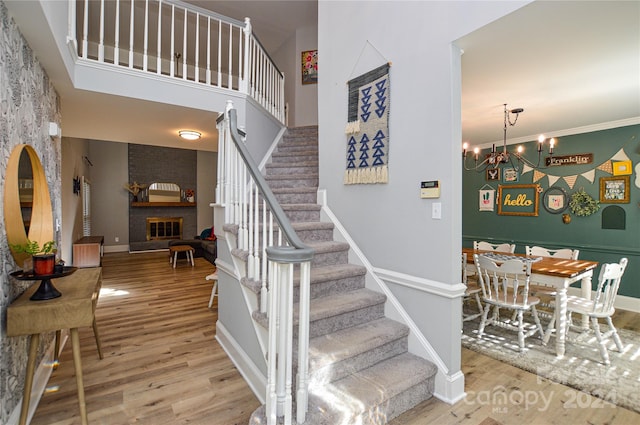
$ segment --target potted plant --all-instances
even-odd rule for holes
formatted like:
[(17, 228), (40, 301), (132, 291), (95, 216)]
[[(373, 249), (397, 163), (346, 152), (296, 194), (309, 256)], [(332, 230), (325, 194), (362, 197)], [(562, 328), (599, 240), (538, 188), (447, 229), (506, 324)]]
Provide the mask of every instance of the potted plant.
[(41, 248), (38, 241), (27, 240), (27, 242), (23, 244), (16, 244), (18, 245), (11, 244), (11, 248), (18, 253), (26, 253), (32, 255), (33, 267), (33, 271), (35, 275), (50, 275), (54, 272), (56, 248), (55, 241), (49, 241), (44, 243)]
[(194, 202), (195, 200), (195, 193), (193, 189), (186, 189), (185, 192), (185, 196), (188, 202)]

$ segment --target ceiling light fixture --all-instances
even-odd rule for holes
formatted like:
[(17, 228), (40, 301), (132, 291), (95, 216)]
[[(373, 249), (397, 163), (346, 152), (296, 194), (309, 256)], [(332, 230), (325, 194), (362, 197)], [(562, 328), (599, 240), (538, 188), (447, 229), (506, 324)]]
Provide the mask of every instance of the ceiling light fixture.
[(181, 130), (178, 132), (180, 136), (184, 139), (192, 141), (192, 140), (196, 140), (200, 139), (201, 135), (201, 133), (196, 131), (190, 130)]
[[(538, 139), (538, 148), (537, 146), (538, 158), (537, 163), (533, 163), (523, 156), (524, 148), (519, 145), (514, 153), (507, 150), (507, 124), (512, 127), (516, 124), (519, 114), (523, 112), (524, 108), (507, 109), (507, 104), (504, 104), (504, 128), (503, 145), (501, 153), (497, 151), (494, 143), (491, 151), (482, 162), (478, 163), (480, 149), (476, 147), (474, 151), (475, 166), (471, 167), (467, 167), (466, 162), (468, 143), (463, 143), (463, 165), (465, 170), (472, 170), (480, 172), (490, 168), (496, 168), (502, 163), (510, 163), (512, 167), (518, 170), (519, 163), (524, 164), (534, 169), (539, 168), (547, 168), (545, 167), (540, 167), (540, 162), (543, 145), (546, 139), (544, 135), (540, 135)], [(556, 140), (552, 138), (549, 141), (549, 155), (552, 156)], [(515, 114), (515, 118), (511, 121), (510, 114)], [(518, 162), (514, 164), (513, 158)]]

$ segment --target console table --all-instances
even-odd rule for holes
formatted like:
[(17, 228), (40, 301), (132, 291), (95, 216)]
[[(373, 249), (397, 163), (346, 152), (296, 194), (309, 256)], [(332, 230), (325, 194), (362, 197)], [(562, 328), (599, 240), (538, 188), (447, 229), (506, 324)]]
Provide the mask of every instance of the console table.
[[(99, 355), (102, 360), (102, 354), (97, 326), (95, 319), (95, 313), (101, 282), (101, 268), (78, 269), (74, 274), (54, 280), (57, 288), (61, 293), (60, 297), (43, 301), (30, 301), (30, 297), (37, 289), (38, 285), (34, 284), (12, 303), (7, 309), (7, 336), (31, 335), (22, 404), (19, 425), (25, 425), (27, 419), (38, 347), (41, 333), (55, 331), (57, 340), (61, 329), (70, 329), (81, 419), (83, 425), (88, 424), (84, 392), (80, 345), (78, 333), (78, 328), (84, 326), (92, 326), (94, 331)], [(55, 353), (56, 359), (59, 353)]]

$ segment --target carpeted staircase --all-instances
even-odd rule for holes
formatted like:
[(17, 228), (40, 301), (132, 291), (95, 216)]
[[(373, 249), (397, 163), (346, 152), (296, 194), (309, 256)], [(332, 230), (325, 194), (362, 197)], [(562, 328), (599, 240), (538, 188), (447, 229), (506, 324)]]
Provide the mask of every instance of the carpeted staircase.
[[(266, 179), (291, 221), (300, 238), (315, 251), (311, 272), (310, 337), (310, 389), (309, 410), (305, 424), (315, 425), (360, 424), (383, 424), (432, 396), (436, 370), (436, 365), (408, 352), (408, 326), (386, 318), (384, 313), (385, 295), (365, 288), (365, 268), (348, 263), (349, 244), (333, 241), (333, 224), (320, 221), (320, 207), (316, 200), (318, 181), (318, 127), (299, 127), (288, 131), (266, 168)], [(250, 423), (262, 425), (266, 423), (264, 406), (253, 413)], [(243, 284), (258, 295), (260, 290), (260, 282), (243, 279)], [(253, 315), (255, 320), (266, 328), (268, 319), (257, 310)], [(294, 335), (296, 339), (297, 320), (295, 316)], [(297, 286), (293, 300), (298, 298)]]

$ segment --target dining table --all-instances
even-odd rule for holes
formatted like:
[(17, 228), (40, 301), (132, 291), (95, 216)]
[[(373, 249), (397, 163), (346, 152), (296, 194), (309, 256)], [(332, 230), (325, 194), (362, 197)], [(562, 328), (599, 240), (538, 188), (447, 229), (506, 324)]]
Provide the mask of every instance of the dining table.
[[(537, 284), (552, 287), (556, 290), (555, 302), (556, 344), (555, 349), (557, 357), (563, 357), (565, 352), (567, 321), (567, 290), (571, 284), (580, 281), (581, 296), (587, 299), (591, 299), (593, 270), (599, 265), (597, 261), (567, 259), (539, 256), (529, 256), (517, 253), (503, 255), (503, 257), (531, 259), (531, 281)], [(462, 248), (462, 253), (467, 255), (467, 272), (476, 273), (474, 261), (474, 254), (480, 254), (495, 253), (491, 251), (475, 250), (471, 248)], [(581, 325), (584, 329), (588, 329), (588, 317), (583, 315)]]

